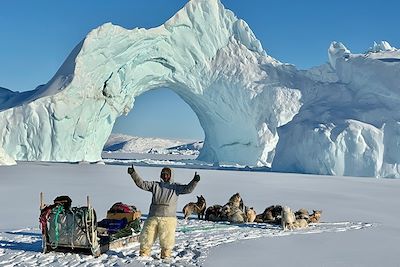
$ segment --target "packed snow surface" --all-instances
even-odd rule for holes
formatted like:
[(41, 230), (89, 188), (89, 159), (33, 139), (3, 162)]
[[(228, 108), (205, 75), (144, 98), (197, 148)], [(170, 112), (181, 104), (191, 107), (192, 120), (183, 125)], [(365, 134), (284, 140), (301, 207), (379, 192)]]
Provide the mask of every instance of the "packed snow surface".
[[(400, 241), (398, 218), (398, 197), (400, 190), (398, 179), (382, 179), (322, 176), (260, 172), (190, 169), (185, 165), (174, 169), (175, 181), (182, 183), (188, 183), (196, 171), (201, 175), (201, 181), (192, 194), (180, 196), (178, 203), (178, 225), (176, 235), (176, 244), (170, 266), (264, 266), (267, 258), (269, 266), (398, 266), (398, 245)], [(0, 226), (0, 266), (7, 266), (136, 266), (166, 266), (159, 258), (160, 249), (158, 242), (154, 245), (151, 258), (142, 258), (138, 256), (139, 243), (134, 243), (122, 250), (112, 250), (96, 258), (86, 255), (55, 252), (41, 254), (41, 236), (38, 228), (39, 206), (39, 193), (44, 192), (45, 203), (50, 203), (57, 195), (70, 195), (73, 206), (85, 205), (88, 194), (100, 220), (112, 204), (119, 201), (137, 206), (143, 213), (145, 219), (151, 199), (151, 194), (136, 187), (127, 172), (127, 166), (86, 164), (48, 163), (21, 163), (17, 165), (0, 167), (0, 200), (2, 204)], [(245, 205), (251, 206), (260, 214), (267, 206), (279, 204), (288, 206), (295, 210), (302, 208), (323, 210), (321, 224), (311, 224), (309, 228), (283, 232), (281, 227), (263, 223), (231, 224), (224, 222), (199, 221), (194, 215), (186, 223), (180, 211), (186, 203), (196, 200), (196, 195), (202, 195), (206, 198), (207, 206), (226, 203), (235, 192), (240, 192)], [(146, 180), (158, 180), (160, 167), (139, 167), (135, 168)]]
[(385, 41), (375, 43), (367, 54), (354, 54), (341, 42), (333, 42), (328, 50), (329, 63), (309, 70), (298, 70), (294, 65), (281, 63), (266, 53), (247, 23), (237, 17), (217, 0), (192, 0), (161, 26), (150, 29), (127, 29), (107, 23), (91, 31), (75, 48), (51, 80), (29, 92), (19, 93), (0, 88), (0, 135), (1, 144), (8, 155), (18, 160), (65, 161), (101, 161), (101, 153), (117, 117), (130, 112), (136, 97), (149, 90), (166, 87), (178, 94), (195, 112), (205, 133), (205, 139), (198, 160), (220, 164), (231, 163), (254, 166), (266, 166), (278, 171), (357, 176), (400, 177), (400, 135), (399, 92), (400, 52)]

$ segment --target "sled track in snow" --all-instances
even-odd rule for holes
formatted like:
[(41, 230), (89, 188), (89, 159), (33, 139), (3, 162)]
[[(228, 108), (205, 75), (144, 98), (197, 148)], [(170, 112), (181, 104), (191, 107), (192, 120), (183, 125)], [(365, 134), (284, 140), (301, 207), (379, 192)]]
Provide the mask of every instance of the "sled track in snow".
[(41, 254), (41, 237), (40, 230), (30, 228), (7, 232), (0, 232), (0, 266), (44, 266), (48, 265), (53, 266), (117, 266), (129, 264), (133, 266), (202, 266), (210, 248), (223, 244), (246, 239), (279, 237), (303, 234), (312, 234), (330, 232), (341, 232), (364, 229), (374, 225), (370, 223), (358, 222), (344, 222), (311, 224), (308, 228), (291, 231), (282, 231), (280, 226), (265, 224), (250, 224), (235, 225), (221, 222), (217, 223), (206, 221), (191, 220), (186, 221), (179, 219), (176, 236), (176, 245), (173, 253), (174, 259), (168, 263), (162, 262), (158, 257), (160, 250), (158, 243), (154, 244), (152, 258), (142, 258), (138, 256), (139, 243), (135, 243), (130, 247), (117, 251), (110, 251), (97, 258), (93, 256), (53, 252), (46, 254)]

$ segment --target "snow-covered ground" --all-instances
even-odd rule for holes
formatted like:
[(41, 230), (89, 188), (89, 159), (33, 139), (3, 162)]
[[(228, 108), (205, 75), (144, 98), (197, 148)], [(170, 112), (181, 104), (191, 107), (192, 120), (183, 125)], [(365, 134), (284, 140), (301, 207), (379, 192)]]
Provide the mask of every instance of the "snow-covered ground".
[[(178, 203), (178, 222), (176, 245), (172, 266), (368, 266), (399, 266), (398, 245), (400, 241), (399, 208), (400, 181), (396, 179), (384, 179), (322, 176), (229, 170), (193, 169), (192, 165), (174, 169), (175, 181), (183, 183), (189, 182), (196, 170), (201, 174), (201, 182), (192, 194), (181, 196)], [(69, 195), (76, 206), (84, 205), (88, 194), (100, 219), (113, 203), (119, 201), (136, 205), (146, 215), (152, 195), (137, 188), (126, 172), (127, 166), (115, 165), (48, 163), (38, 162), (34, 163), (20, 162), (16, 166), (0, 166), (0, 266), (35, 266), (39, 265), (60, 266), (138, 266), (147, 265), (151, 266), (166, 265), (157, 258), (160, 249), (156, 244), (153, 251), (154, 260), (146, 260), (138, 258), (138, 243), (119, 251), (110, 251), (98, 258), (83, 255), (56, 253), (42, 254), (40, 231), (38, 227), (39, 205), (39, 193), (44, 191), (46, 203), (50, 203), (57, 195)], [(186, 223), (182, 218), (181, 208), (189, 201), (195, 201), (197, 195), (204, 195), (208, 205), (225, 204), (231, 195), (239, 191), (246, 205), (254, 207), (259, 214), (268, 206), (275, 204), (285, 204), (296, 210), (300, 208), (323, 210), (321, 224), (311, 225), (308, 229), (284, 232), (278, 227), (266, 224), (252, 224), (236, 225), (199, 221), (193, 217)], [(137, 171), (146, 179), (158, 179), (160, 168), (137, 166)]]

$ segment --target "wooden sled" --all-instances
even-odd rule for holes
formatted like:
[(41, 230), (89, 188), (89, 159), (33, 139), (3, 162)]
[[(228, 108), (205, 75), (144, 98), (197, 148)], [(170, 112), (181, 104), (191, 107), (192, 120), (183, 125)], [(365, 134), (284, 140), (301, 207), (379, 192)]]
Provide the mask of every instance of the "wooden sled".
[[(63, 252), (82, 253), (80, 254), (92, 255), (95, 257), (97, 257), (109, 250), (121, 249), (130, 245), (133, 243), (138, 242), (139, 238), (139, 234), (124, 237), (114, 240), (100, 243), (100, 238), (96, 227), (97, 223), (95, 220), (95, 215), (93, 217), (94, 211), (90, 204), (89, 197), (87, 197), (87, 205), (89, 212), (92, 212), (91, 218), (94, 218), (88, 222), (91, 230), (91, 232), (88, 236), (91, 240), (85, 245), (81, 246), (76, 244), (72, 245), (63, 243), (56, 246), (49, 241), (49, 231), (46, 223), (45, 229), (42, 229), (42, 249), (43, 253), (47, 253), (52, 251)], [(40, 192), (40, 211), (42, 212), (47, 206), (43, 200), (43, 192)]]
[(107, 252), (109, 250), (118, 250), (129, 246), (133, 244), (134, 243), (139, 241), (139, 234), (135, 234), (137, 235), (134, 235), (123, 237), (105, 244), (102, 244), (100, 247), (100, 252), (103, 253)]

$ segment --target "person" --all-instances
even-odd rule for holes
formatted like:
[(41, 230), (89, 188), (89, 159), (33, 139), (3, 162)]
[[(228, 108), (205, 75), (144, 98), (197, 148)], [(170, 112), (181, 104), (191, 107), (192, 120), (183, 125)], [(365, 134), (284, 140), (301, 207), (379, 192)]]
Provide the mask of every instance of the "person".
[(145, 222), (139, 238), (140, 246), (140, 256), (146, 257), (150, 255), (152, 246), (158, 236), (161, 249), (161, 259), (169, 259), (171, 256), (173, 248), (175, 244), (175, 233), (177, 222), (176, 211), (178, 196), (182, 194), (188, 194), (192, 192), (200, 180), (200, 176), (196, 171), (194, 177), (189, 184), (185, 185), (174, 183), (172, 177), (172, 170), (166, 166), (161, 170), (160, 181), (144, 181), (135, 170), (133, 165), (128, 168), (128, 173), (139, 188), (146, 191), (152, 192), (152, 200), (147, 220)]

